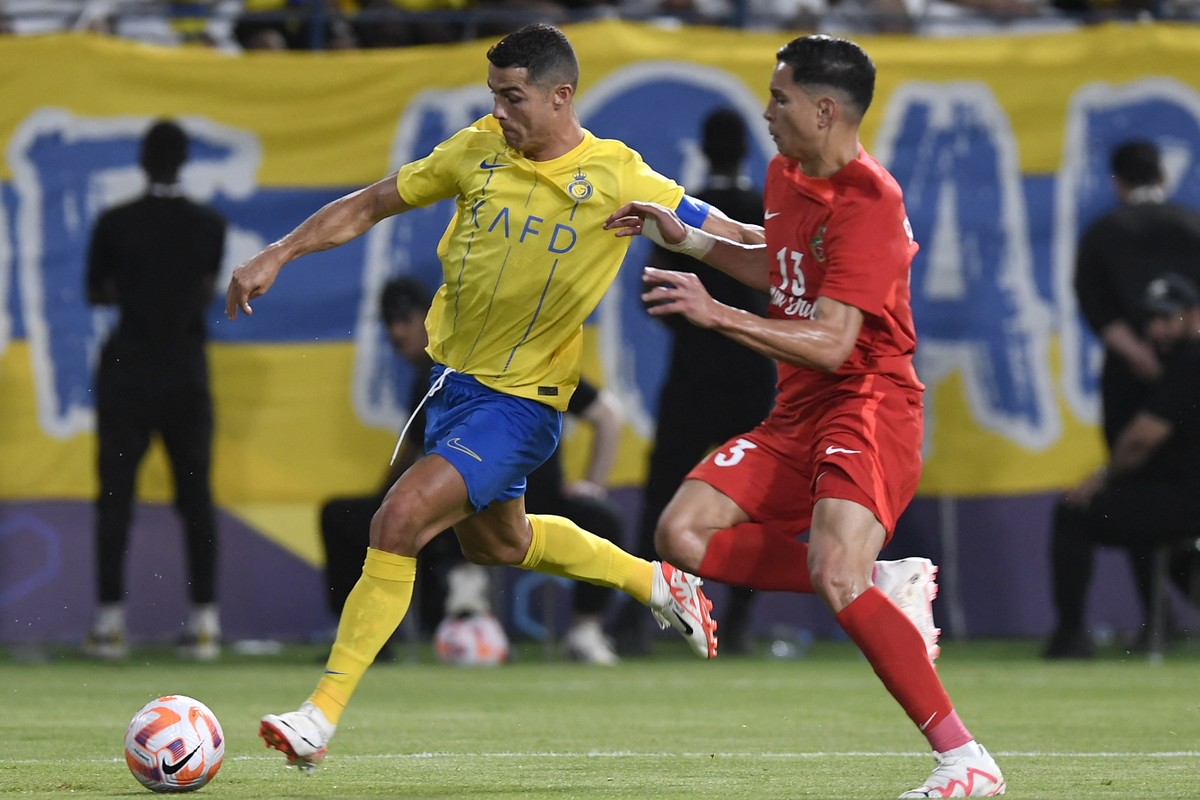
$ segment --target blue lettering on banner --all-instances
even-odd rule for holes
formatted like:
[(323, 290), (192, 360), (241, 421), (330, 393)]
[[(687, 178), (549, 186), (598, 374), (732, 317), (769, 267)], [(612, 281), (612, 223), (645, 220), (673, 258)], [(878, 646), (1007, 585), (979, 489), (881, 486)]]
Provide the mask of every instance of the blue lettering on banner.
[[(1106, 160), (1113, 144), (1132, 135), (1150, 136), (1163, 146), (1172, 197), (1200, 208), (1200, 100), (1195, 89), (1169, 79), (1151, 79), (1120, 86), (1082, 86), (1069, 106), (1061, 166), (1055, 174), (1024, 175), (1008, 115), (985, 84), (904, 83), (881, 110), (873, 153), (901, 182), (915, 238), (921, 246), (911, 277), (920, 376), (931, 386), (953, 373), (962, 376), (970, 411), (978, 425), (1033, 450), (1052, 446), (1061, 433), (1059, 391), (1077, 417), (1094, 420), (1097, 390), (1096, 343), (1078, 317), (1071, 288), (1075, 242), (1083, 226), (1114, 204)], [(0, 351), (15, 337), (28, 339), (38, 396), (39, 424), (48, 435), (68, 437), (92, 425), (91, 372), (107, 318), (86, 306), (83, 288), (87, 241), (100, 211), (141, 191), (136, 147), (148, 118), (89, 118), (46, 108), (25, 119), (7, 145), (12, 177), (0, 190)], [(279, 342), (354, 339), (358, 354), (354, 377), (354, 406), (363, 421), (398, 428), (405, 418), (401, 390), (414, 377), (391, 353), (374, 314), (379, 290), (390, 275), (411, 274), (433, 287), (442, 283), (436, 246), (456, 209), (448, 200), (380, 222), (362, 240), (304, 259), (305, 278), (277, 282), (267, 303), (281, 310), (242, 326), (223, 320), (223, 296), (215, 298), (207, 321), (214, 340)], [(579, 99), (580, 117), (594, 134), (624, 140), (655, 168), (686, 186), (702, 186), (704, 162), (697, 140), (704, 116), (719, 106), (733, 106), (753, 124), (762, 103), (741, 81), (717, 69), (682, 63), (639, 63), (607, 75)], [(183, 121), (193, 138), (192, 158), (183, 176), (188, 194), (219, 209), (230, 222), (224, 281), (232, 267), (350, 187), (266, 188), (256, 183), (260, 144), (254, 134), (193, 117)], [(651, 247), (640, 237), (633, 242), (614, 288), (595, 315), (605, 380), (643, 405), (632, 410), (632, 425), (645, 437), (653, 430), (652, 406), (661, 386), (670, 336), (640, 305), (641, 271)], [(482, 86), (420, 95), (400, 116), (391, 162), (394, 167), (417, 158), (491, 108), (490, 94)], [(564, 223), (547, 227), (541, 218), (515, 219), (502, 207), (486, 231), (540, 243), (559, 256), (576, 246), (578, 232)], [(775, 149), (763, 125), (752, 124), (747, 173), (759, 187)], [(1050, 347), (1060, 338), (1064, 367), (1057, 378), (1051, 370)]]

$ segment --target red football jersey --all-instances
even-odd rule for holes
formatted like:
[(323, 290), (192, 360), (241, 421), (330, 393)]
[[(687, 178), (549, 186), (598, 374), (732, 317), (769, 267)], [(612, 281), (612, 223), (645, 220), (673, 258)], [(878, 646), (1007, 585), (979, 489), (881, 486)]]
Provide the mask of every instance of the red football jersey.
[(820, 396), (858, 375), (877, 374), (886, 376), (900, 388), (923, 391), (911, 362), (916, 346), (909, 282), (911, 261), (918, 251), (905, 210), (901, 189), (893, 177), (861, 148), (858, 158), (827, 180), (803, 175), (797, 162), (777, 154), (769, 164), (764, 194), (764, 221), (767, 250), (771, 255), (770, 319), (810, 319), (819, 295), (859, 308), (865, 317), (854, 351), (834, 375), (779, 362), (779, 406), (801, 405)]

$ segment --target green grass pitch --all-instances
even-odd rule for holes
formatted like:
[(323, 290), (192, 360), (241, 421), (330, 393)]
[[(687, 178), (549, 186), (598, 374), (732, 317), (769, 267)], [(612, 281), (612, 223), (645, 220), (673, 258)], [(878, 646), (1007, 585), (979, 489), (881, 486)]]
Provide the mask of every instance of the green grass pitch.
[[(163, 693), (188, 693), (212, 707), (228, 739), (224, 766), (202, 798), (469, 798), (538, 799), (635, 798), (655, 799), (892, 798), (923, 781), (933, 764), (923, 739), (885, 692), (857, 651), (845, 643), (817, 643), (804, 659), (729, 658), (703, 663), (663, 642), (653, 658), (630, 659), (611, 669), (543, 660), (540, 647), (522, 648), (513, 663), (494, 669), (458, 669), (435, 664), (426, 649), (414, 662), (376, 665), (365, 678), (321, 767), (312, 777), (285, 768), (282, 756), (265, 748), (255, 735), (260, 715), (295, 708), (319, 677), (318, 649), (296, 646), (272, 656), (226, 655), (213, 664), (180, 663), (164, 650), (137, 651), (127, 664), (94, 664), (61, 653), (40, 664), (0, 654), (0, 795), (44, 797), (150, 797), (123, 765), (122, 744), (126, 723), (144, 702)], [(1009, 783), (1009, 797), (1057, 800), (1084, 798), (1194, 798), (1200, 795), (1200, 647), (1192, 641), (1152, 666), (1144, 656), (1110, 650), (1090, 663), (1047, 663), (1037, 659), (1035, 643), (946, 642), (938, 669), (967, 725), (995, 753)]]

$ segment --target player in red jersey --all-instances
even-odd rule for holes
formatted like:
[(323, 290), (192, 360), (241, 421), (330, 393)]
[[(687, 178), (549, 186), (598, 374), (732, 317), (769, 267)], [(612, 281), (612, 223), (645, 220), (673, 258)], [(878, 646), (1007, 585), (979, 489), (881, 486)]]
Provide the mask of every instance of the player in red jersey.
[[(759, 427), (726, 443), (691, 472), (660, 518), (655, 543), (665, 558), (704, 577), (764, 589), (816, 593), (834, 611), (837, 621), (864, 653), (882, 682), (930, 742), (938, 765), (926, 783), (900, 797), (997, 796), (1006, 786), (993, 757), (975, 741), (958, 716), (928, 656), (922, 632), (873, 580), (874, 563), (919, 484), (924, 389), (911, 365), (916, 342), (910, 304), (909, 269), (916, 251), (898, 183), (861, 146), (857, 131), (873, 96), (875, 67), (865, 52), (851, 41), (818, 35), (798, 38), (779, 50), (764, 116), (780, 153), (769, 164), (765, 187), (762, 244), (747, 245), (715, 237), (686, 225), (661, 205), (631, 203), (616, 211), (605, 225), (623, 235), (640, 233), (771, 293), (769, 315), (762, 317), (715, 302), (694, 275), (646, 268), (644, 299), (653, 315), (681, 314), (694, 324), (713, 329), (779, 361), (778, 395), (772, 412)], [(807, 529), (808, 542), (795, 538)]]

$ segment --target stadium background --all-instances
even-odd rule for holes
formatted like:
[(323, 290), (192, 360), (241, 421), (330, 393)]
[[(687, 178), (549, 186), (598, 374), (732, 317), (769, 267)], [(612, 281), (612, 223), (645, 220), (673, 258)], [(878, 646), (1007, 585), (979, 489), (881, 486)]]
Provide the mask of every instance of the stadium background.
[[(1200, 30), (1186, 25), (1115, 25), (1044, 35), (937, 40), (858, 37), (881, 68), (875, 103), (864, 130), (864, 145), (898, 176), (921, 249), (911, 277), (920, 343), (917, 368), (929, 388), (925, 480), (890, 553), (927, 553), (943, 564), (940, 619), (952, 635), (1039, 636), (1049, 625), (1045, 532), (1054, 495), (1101, 462), (1096, 426), (1098, 351), (1078, 319), (1070, 287), (1075, 238), (1085, 223), (1112, 202), (1106, 159), (1113, 143), (1134, 135), (1155, 138), (1166, 152), (1172, 195), (1200, 207)], [(91, 527), (95, 448), (90, 385), (98, 341), (112, 318), (87, 308), (81, 291), (90, 224), (102, 209), (141, 190), (136, 143), (150, 118), (179, 116), (195, 139), (186, 190), (220, 209), (231, 221), (225, 273), (329, 199), (385, 175), (491, 108), (483, 77), (487, 42), (381, 51), (231, 54), (192, 48), (164, 49), (90, 35), (0, 38), (0, 139), (0, 532), (0, 641), (67, 641), (82, 637), (92, 604)], [(434, 245), (450, 212), (444, 204), (387, 221), (351, 245), (295, 263), (247, 321), (226, 322), (219, 297), (210, 312), (211, 363), (218, 418), (214, 486), (222, 514), (221, 594), (230, 637), (307, 636), (329, 624), (318, 582), (317, 505), (330, 495), (368, 491), (378, 482), (405, 410), (397, 404), (410, 377), (388, 352), (374, 315), (375, 293), (389, 275), (406, 272), (436, 283)], [(703, 176), (695, 138), (702, 118), (717, 105), (732, 105), (757, 121), (780, 34), (607, 21), (569, 27), (584, 69), (577, 103), (586, 128), (630, 143), (655, 167), (694, 188)], [(614, 483), (633, 520), (667, 343), (664, 332), (641, 311), (636, 292), (645, 243), (634, 247), (616, 285), (589, 325), (587, 374), (623, 395), (631, 414)], [(166, 635), (183, 617), (182, 571), (165, 460), (157, 449), (144, 467), (131, 570), (132, 635)], [(1095, 619), (1117, 628), (1139, 619), (1121, 558), (1106, 553), (1092, 610)], [(799, 604), (813, 629), (829, 628), (820, 608), (795, 598), (771, 598), (758, 609), (763, 625)], [(752, 144), (751, 175), (759, 182), (774, 146), (759, 124)], [(524, 620), (522, 600), (534, 587), (509, 575), (506, 614)], [(575, 469), (583, 439), (572, 433), (565, 447)]]

